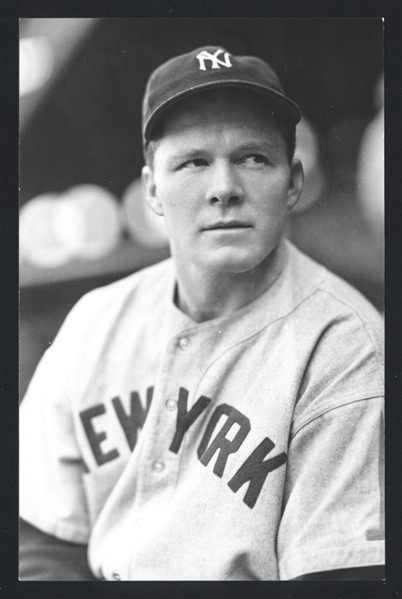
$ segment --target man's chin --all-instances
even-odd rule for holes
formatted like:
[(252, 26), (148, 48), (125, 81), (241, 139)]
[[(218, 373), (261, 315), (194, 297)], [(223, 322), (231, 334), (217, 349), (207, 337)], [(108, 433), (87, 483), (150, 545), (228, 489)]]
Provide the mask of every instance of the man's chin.
[(266, 255), (257, 255), (250, 252), (240, 252), (235, 250), (225, 251), (216, 250), (216, 252), (203, 256), (202, 265), (208, 272), (227, 274), (240, 274), (252, 271), (258, 268), (262, 262), (266, 259)]

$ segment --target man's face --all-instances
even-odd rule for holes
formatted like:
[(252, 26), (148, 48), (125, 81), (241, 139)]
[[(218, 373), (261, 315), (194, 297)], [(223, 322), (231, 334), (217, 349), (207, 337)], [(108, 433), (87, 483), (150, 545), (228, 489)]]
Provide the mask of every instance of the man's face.
[(281, 239), (288, 213), (300, 196), (303, 183), (302, 167), (296, 159), (289, 165), (285, 143), (275, 122), (260, 99), (251, 95), (227, 90), (223, 92), (210, 92), (178, 104), (166, 120), (163, 135), (156, 147), (153, 167), (143, 167), (143, 177), (147, 198), (154, 211), (164, 215), (171, 242), (172, 254), (177, 264), (225, 273), (238, 273), (248, 271), (269, 262), (269, 257)]

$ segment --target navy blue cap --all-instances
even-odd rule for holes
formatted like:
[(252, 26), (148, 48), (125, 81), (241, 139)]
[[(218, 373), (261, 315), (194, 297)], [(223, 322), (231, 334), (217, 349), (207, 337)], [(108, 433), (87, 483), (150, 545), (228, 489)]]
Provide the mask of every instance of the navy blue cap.
[(143, 138), (146, 143), (152, 138), (152, 129), (156, 122), (168, 107), (184, 97), (213, 88), (228, 87), (243, 88), (260, 92), (265, 95), (270, 104), (275, 108), (292, 124), (296, 125), (301, 120), (301, 112), (296, 103), (286, 96), (278, 77), (274, 70), (264, 61), (259, 58), (251, 56), (234, 56), (221, 47), (207, 46), (173, 58), (159, 66), (150, 76), (146, 88), (143, 103)]

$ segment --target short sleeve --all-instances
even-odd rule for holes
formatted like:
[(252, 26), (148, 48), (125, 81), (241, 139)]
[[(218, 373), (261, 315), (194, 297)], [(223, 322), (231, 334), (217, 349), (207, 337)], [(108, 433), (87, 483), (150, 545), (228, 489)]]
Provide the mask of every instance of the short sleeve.
[(279, 527), (277, 545), (280, 579), (285, 580), (316, 572), (358, 567), (366, 567), (384, 564), (384, 534), (383, 399), (378, 397), (347, 402), (307, 421), (294, 433), (289, 449), (282, 519)]
[(76, 345), (85, 315), (82, 299), (69, 315), (52, 345), (45, 353), (34, 374), (20, 408), (20, 517), (47, 534), (53, 535), (63, 540), (79, 543), (88, 543), (89, 527), (86, 502), (82, 478), (85, 468), (75, 434), (73, 418), (70, 407), (68, 383), (73, 368)]

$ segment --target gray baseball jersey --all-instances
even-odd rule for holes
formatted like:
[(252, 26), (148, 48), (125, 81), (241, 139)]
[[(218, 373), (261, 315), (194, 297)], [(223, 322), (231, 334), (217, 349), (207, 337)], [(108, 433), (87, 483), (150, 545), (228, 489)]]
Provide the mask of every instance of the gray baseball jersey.
[(285, 267), (269, 291), (234, 314), (197, 324), (174, 306), (175, 270), (170, 259), (87, 295), (73, 309), (35, 373), (21, 408), (21, 517), (43, 531), (69, 541), (88, 544), (89, 563), (96, 577), (108, 580), (285, 580), (311, 572), (383, 564), (384, 556), (382, 437), (383, 425), (382, 320), (361, 294), (287, 243)]

